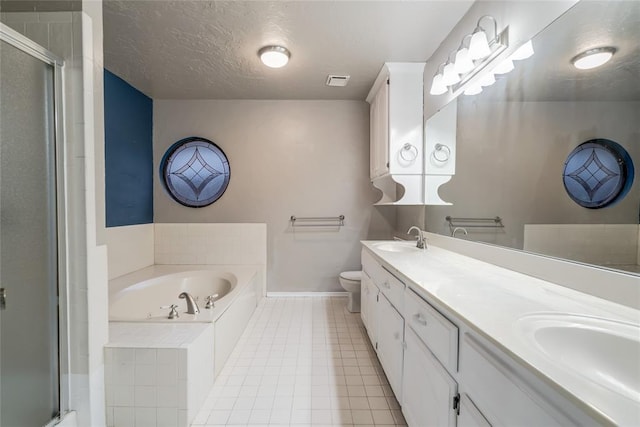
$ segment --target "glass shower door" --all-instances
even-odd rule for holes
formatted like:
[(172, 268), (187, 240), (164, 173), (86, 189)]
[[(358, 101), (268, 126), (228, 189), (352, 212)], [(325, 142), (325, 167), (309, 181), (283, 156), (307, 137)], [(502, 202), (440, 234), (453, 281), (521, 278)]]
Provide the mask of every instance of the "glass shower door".
[(59, 412), (58, 279), (57, 256), (55, 154), (54, 71), (52, 66), (4, 41), (0, 41), (0, 289), (0, 399), (0, 427), (26, 427), (47, 425)]

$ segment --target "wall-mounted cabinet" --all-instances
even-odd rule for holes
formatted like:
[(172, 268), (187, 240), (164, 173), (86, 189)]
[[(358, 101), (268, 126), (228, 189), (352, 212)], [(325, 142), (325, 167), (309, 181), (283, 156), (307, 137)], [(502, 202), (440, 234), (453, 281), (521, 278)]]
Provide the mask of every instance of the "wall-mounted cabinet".
[[(450, 180), (455, 171), (456, 104), (445, 108), (446, 112), (439, 115), (424, 127), (423, 118), (423, 79), (424, 63), (385, 63), (369, 93), (367, 100), (370, 104), (370, 177), (373, 185), (383, 193), (377, 204), (418, 205), (427, 204), (449, 204), (441, 199), (438, 194), (438, 188)], [(402, 186), (401, 196), (398, 195), (398, 186)]]
[[(424, 196), (423, 185), (424, 162), (423, 125), (423, 77), (424, 63), (385, 63), (367, 97), (370, 107), (370, 176), (373, 184), (384, 193), (378, 204), (422, 204)], [(396, 183), (404, 186), (404, 196), (398, 201), (396, 197)]]

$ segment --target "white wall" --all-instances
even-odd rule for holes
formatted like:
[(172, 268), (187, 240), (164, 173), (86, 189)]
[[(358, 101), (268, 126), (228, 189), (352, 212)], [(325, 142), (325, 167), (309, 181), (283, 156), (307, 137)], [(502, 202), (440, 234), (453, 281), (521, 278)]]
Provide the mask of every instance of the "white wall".
[[(230, 159), (231, 181), (226, 193), (214, 204), (204, 208), (187, 208), (173, 201), (166, 193), (156, 174), (154, 186), (154, 215), (156, 223), (213, 222), (258, 222), (267, 224), (267, 291), (342, 291), (337, 279), (341, 271), (360, 268), (360, 239), (389, 236), (389, 225), (386, 214), (371, 207), (377, 193), (369, 183), (369, 120), (368, 103), (356, 101), (263, 101), (241, 100), (217, 101), (188, 101), (154, 100), (154, 162), (156, 172), (163, 154), (172, 143), (189, 136), (201, 136), (217, 143)], [(289, 216), (335, 216), (345, 214), (345, 226), (338, 229), (290, 228)]]

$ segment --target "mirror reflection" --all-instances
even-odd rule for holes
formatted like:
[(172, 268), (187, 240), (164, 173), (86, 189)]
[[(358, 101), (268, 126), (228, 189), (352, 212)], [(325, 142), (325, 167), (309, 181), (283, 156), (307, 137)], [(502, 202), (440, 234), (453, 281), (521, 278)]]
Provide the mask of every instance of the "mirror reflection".
[[(631, 1), (611, 2), (581, 1), (533, 39), (534, 55), (525, 61), (519, 62), (511, 73), (496, 77), (497, 82), (476, 95), (462, 95), (457, 98), (455, 176), (438, 191), (442, 199), (454, 203), (450, 206), (426, 206), (426, 231), (478, 241), (639, 273), (640, 149), (640, 3)], [(571, 161), (570, 155), (582, 143), (607, 140), (622, 148), (623, 154), (610, 154), (606, 146), (599, 153), (592, 144), (582, 146), (586, 151)], [(586, 208), (575, 200), (580, 198), (609, 199)], [(610, 60), (592, 68), (583, 68), (602, 62), (608, 54)], [(597, 56), (583, 54), (597, 48)], [(429, 119), (425, 131), (429, 136)]]

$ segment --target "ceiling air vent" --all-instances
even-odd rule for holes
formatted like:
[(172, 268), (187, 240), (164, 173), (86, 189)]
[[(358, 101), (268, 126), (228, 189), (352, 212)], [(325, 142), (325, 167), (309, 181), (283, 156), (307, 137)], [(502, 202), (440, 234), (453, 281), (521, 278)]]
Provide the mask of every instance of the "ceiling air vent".
[(342, 87), (346, 86), (351, 76), (347, 75), (328, 75), (326, 82), (326, 86)]

